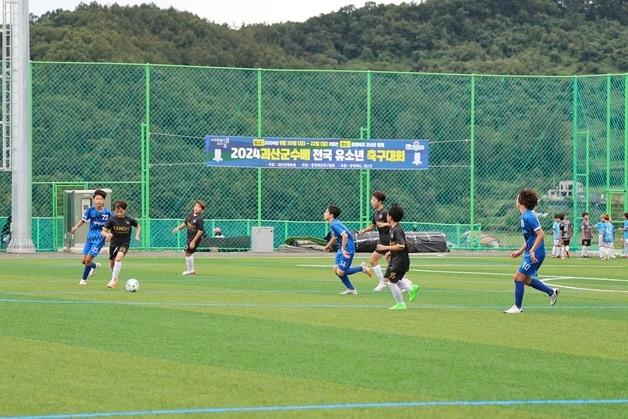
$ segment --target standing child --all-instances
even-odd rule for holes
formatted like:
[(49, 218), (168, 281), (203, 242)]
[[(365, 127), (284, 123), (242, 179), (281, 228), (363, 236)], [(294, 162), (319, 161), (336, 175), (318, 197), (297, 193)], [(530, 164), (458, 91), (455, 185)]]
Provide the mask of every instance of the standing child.
[(110, 267), (112, 271), (111, 279), (107, 285), (108, 289), (117, 287), (119, 276), (121, 270), (122, 262), (129, 250), (131, 238), (131, 231), (132, 227), (136, 227), (135, 237), (136, 241), (140, 240), (141, 225), (135, 219), (131, 218), (126, 215), (127, 205), (125, 201), (119, 200), (114, 203), (115, 216), (110, 218), (103, 228), (102, 232), (102, 236), (110, 241), (109, 254)]
[(623, 228), (619, 228), (624, 231), (623, 232), (624, 249), (623, 256), (624, 258), (628, 258), (628, 212), (624, 212), (624, 219)]
[(519, 250), (512, 252), (511, 257), (516, 258), (523, 254), (523, 261), (514, 276), (515, 290), (515, 304), (509, 309), (504, 312), (508, 314), (517, 314), (523, 312), (522, 304), (525, 288), (525, 284), (545, 293), (550, 297), (550, 305), (555, 305), (559, 294), (559, 288), (552, 289), (538, 279), (538, 271), (543, 262), (545, 256), (544, 243), (544, 233), (537, 217), (532, 210), (535, 208), (538, 202), (538, 197), (535, 192), (529, 189), (524, 189), (519, 192), (516, 201), (516, 205), (521, 214), (520, 224), (524, 239), (524, 243)]
[(324, 249), (325, 253), (329, 251), (335, 242), (339, 243), (335, 261), (334, 272), (347, 288), (339, 294), (344, 295), (356, 295), (357, 291), (349, 280), (349, 276), (358, 272), (362, 272), (369, 276), (373, 276), (371, 270), (366, 264), (362, 264), (361, 267), (350, 267), (355, 253), (355, 242), (351, 233), (338, 219), (341, 211), (337, 206), (330, 206), (325, 209), (323, 217), (330, 225), (332, 236), (330, 240)]
[(99, 254), (101, 249), (104, 244), (105, 239), (101, 234), (102, 228), (112, 215), (110, 209), (104, 207), (107, 192), (97, 188), (92, 195), (94, 206), (87, 208), (84, 212), (80, 221), (72, 227), (71, 232), (73, 235), (79, 227), (89, 221), (89, 228), (85, 244), (82, 253), (81, 262), (84, 266), (84, 270), (79, 285), (87, 285), (87, 277), (94, 275), (96, 269), (101, 263), (94, 263), (93, 260)]
[(614, 229), (611, 220), (610, 216), (607, 214), (603, 214), (601, 217), (601, 221), (594, 226), (598, 230), (600, 239), (599, 246), (599, 256), (601, 260), (609, 260), (612, 256), (614, 244)]
[(206, 206), (202, 200), (197, 200), (194, 205), (192, 212), (188, 214), (185, 220), (179, 225), (173, 229), (173, 234), (184, 228), (187, 228), (187, 245), (185, 250), (186, 270), (182, 272), (182, 275), (195, 275), (194, 257), (193, 255), (196, 251), (201, 238), (204, 232), (204, 222), (202, 213)]
[(593, 228), (591, 224), (589, 218), (589, 214), (586, 212), (582, 212), (582, 222), (580, 227), (581, 233), (581, 242), (582, 246), (581, 257), (584, 258), (589, 258), (590, 253), (589, 252), (589, 247), (591, 246), (592, 234), (592, 230)]
[(560, 225), (562, 236), (561, 259), (570, 258), (570, 241), (573, 235), (573, 223), (564, 215), (566, 214), (561, 214), (561, 227)]
[(560, 257), (562, 241), (561, 235), (560, 222), (560, 218), (561, 214), (554, 214), (554, 220), (552, 226), (553, 245), (552, 250), (552, 257), (556, 257), (556, 258)]
[(378, 244), (377, 250), (384, 253), (390, 252), (390, 261), (388, 267), (384, 276), (388, 283), (388, 286), (396, 302), (396, 304), (388, 308), (394, 310), (403, 310), (407, 308), (402, 295), (402, 290), (407, 290), (410, 303), (415, 300), (419, 288), (418, 285), (409, 285), (402, 280), (405, 274), (409, 271), (410, 259), (408, 253), (404, 231), (399, 223), (403, 219), (404, 211), (399, 205), (392, 205), (388, 211), (387, 217), (387, 221), (390, 226), (390, 232), (391, 236), (389, 245), (382, 244)]

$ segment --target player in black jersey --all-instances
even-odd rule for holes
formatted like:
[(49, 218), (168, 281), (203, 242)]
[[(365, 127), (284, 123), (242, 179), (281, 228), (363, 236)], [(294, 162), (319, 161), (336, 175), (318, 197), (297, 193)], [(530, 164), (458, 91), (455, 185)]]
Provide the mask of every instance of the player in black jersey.
[(141, 226), (136, 220), (126, 216), (127, 202), (119, 200), (114, 202), (114, 209), (115, 215), (109, 219), (103, 227), (102, 234), (105, 238), (110, 241), (109, 253), (110, 267), (112, 270), (112, 275), (111, 279), (107, 285), (108, 289), (117, 287), (119, 275), (121, 269), (122, 261), (128, 252), (131, 240), (131, 233), (132, 227), (135, 227), (135, 240), (140, 241)]
[[(362, 234), (377, 229), (379, 235), (378, 244), (386, 245), (390, 245), (390, 225), (388, 222), (388, 213), (384, 205), (386, 197), (385, 193), (376, 190), (371, 197), (371, 205), (374, 211), (372, 217), (372, 224), (357, 233)], [(379, 262), (386, 252), (376, 250), (371, 254), (369, 262), (373, 271), (378, 279), (378, 284), (372, 291), (379, 292), (387, 288), (382, 269)], [(408, 279), (404, 279), (408, 286), (413, 285)]]
[(390, 261), (384, 277), (388, 282), (388, 286), (396, 302), (396, 304), (389, 309), (398, 310), (406, 309), (407, 307), (403, 299), (402, 290), (407, 291), (410, 303), (415, 300), (419, 288), (418, 285), (409, 285), (402, 280), (405, 274), (409, 270), (410, 262), (406, 241), (405, 233), (399, 223), (403, 218), (404, 213), (402, 208), (397, 205), (393, 205), (388, 209), (387, 219), (390, 226), (390, 240), (389, 245), (378, 244), (377, 249), (381, 252), (386, 253), (390, 252)]
[(188, 214), (184, 222), (173, 229), (173, 234), (184, 228), (187, 228), (187, 246), (185, 250), (186, 266), (187, 267), (186, 271), (182, 272), (182, 275), (195, 275), (194, 259), (193, 255), (197, 248), (204, 231), (204, 222), (202, 213), (206, 206), (202, 200), (197, 200), (194, 205), (192, 212)]

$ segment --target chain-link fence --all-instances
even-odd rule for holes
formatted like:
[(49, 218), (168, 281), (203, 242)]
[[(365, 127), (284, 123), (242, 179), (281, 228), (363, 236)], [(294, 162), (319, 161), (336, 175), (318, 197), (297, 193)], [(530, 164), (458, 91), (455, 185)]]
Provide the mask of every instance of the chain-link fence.
[[(205, 199), (207, 226), (220, 227), (227, 236), (249, 235), (253, 225), (275, 226), (275, 246), (292, 236), (324, 236), (327, 228), (321, 217), (325, 206), (333, 203), (343, 208), (342, 220), (355, 229), (368, 223), (370, 191), (381, 190), (406, 209), (407, 229), (444, 231), (454, 248), (515, 247), (521, 242), (514, 200), (517, 189), (533, 187), (542, 198), (538, 209), (544, 227), (550, 227), (553, 213), (565, 212), (577, 222), (585, 209), (594, 221), (607, 211), (617, 222), (628, 209), (627, 151), (628, 75), (553, 77), (425, 74), (384, 72), (235, 69), (153, 65), (33, 62), (32, 69), (33, 207), (33, 239), (39, 251), (63, 247), (63, 190), (110, 188), (114, 198), (129, 201), (129, 213), (142, 220), (146, 233), (141, 245), (147, 248), (181, 248), (183, 236), (171, 235), (171, 230), (190, 209), (196, 199)], [(378, 139), (428, 139), (430, 143), (430, 168), (424, 171), (249, 169), (206, 167), (203, 137), (208, 134), (237, 136)], [(10, 215), (11, 174), (0, 172), (0, 224)]]

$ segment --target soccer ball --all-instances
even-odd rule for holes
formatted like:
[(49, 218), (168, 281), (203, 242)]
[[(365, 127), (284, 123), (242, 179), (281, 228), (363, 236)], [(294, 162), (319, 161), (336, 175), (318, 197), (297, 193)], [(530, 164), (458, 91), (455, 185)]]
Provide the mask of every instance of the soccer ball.
[(126, 291), (131, 292), (135, 292), (139, 290), (140, 286), (140, 284), (138, 280), (136, 279), (130, 279), (126, 281), (125, 287)]

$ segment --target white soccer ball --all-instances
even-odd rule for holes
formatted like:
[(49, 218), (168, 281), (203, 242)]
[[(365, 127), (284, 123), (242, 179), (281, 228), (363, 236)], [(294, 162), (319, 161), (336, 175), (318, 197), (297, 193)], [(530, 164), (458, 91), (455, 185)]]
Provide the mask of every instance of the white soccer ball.
[(127, 279), (125, 286), (126, 291), (131, 292), (135, 292), (139, 290), (140, 286), (140, 284), (138, 280), (133, 278), (128, 280)]

